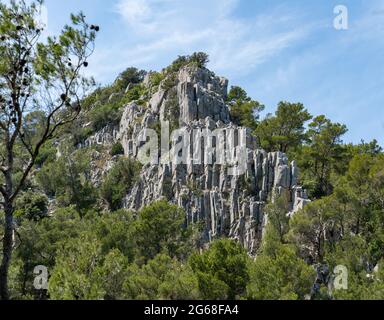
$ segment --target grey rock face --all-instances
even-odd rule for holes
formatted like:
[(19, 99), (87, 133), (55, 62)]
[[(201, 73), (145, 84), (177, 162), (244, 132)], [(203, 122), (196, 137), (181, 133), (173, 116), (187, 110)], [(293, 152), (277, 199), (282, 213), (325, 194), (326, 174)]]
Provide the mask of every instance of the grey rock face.
[(215, 121), (221, 121), (228, 124), (230, 120), (229, 111), (224, 101), (227, 92), (228, 82), (226, 79), (216, 77), (211, 73), (203, 69), (195, 69), (186, 67), (181, 70), (178, 77), (179, 81), (177, 88), (177, 92), (181, 115), (180, 120), (180, 125), (188, 125), (190, 122), (208, 117)]
[[(218, 164), (216, 152), (211, 163), (195, 164), (193, 149), (185, 156), (188, 162), (176, 166), (173, 162), (157, 165), (147, 165), (143, 167), (140, 180), (126, 197), (124, 201), (124, 208), (137, 210), (157, 200), (165, 199), (185, 209), (188, 223), (201, 222), (204, 226), (203, 239), (208, 242), (218, 237), (225, 236), (236, 239), (248, 250), (250, 254), (255, 254), (260, 245), (266, 220), (264, 208), (267, 200), (273, 201), (274, 195), (287, 191), (290, 196), (292, 212), (286, 214), (293, 214), (308, 202), (305, 192), (298, 184), (298, 169), (295, 162), (289, 163), (287, 156), (280, 152), (270, 153), (258, 149), (256, 139), (247, 128), (238, 127), (231, 123), (229, 109), (225, 102), (228, 83), (226, 79), (217, 77), (210, 71), (193, 67), (185, 67), (178, 73), (173, 87), (167, 88), (161, 84), (157, 92), (153, 94), (147, 105), (139, 105), (133, 101), (125, 107), (118, 132), (106, 134), (105, 140), (113, 139), (122, 143), (126, 156), (137, 158), (139, 148), (143, 143), (138, 139), (144, 128), (154, 128), (162, 120), (177, 121), (188, 137), (193, 141), (197, 130), (203, 134), (207, 130), (222, 129), (227, 139), (234, 138), (234, 147), (242, 143), (247, 146), (245, 174), (238, 176), (230, 174), (228, 165)], [(207, 138), (203, 145), (198, 145), (204, 150), (203, 155), (205, 161), (209, 157), (214, 138)], [(234, 148), (225, 151), (231, 156), (236, 152)], [(95, 136), (95, 140), (103, 140)]]
[(107, 126), (87, 139), (85, 141), (82, 145), (78, 146), (81, 147), (87, 147), (95, 145), (109, 146), (114, 144), (117, 141), (119, 132), (118, 128), (117, 128), (113, 126)]

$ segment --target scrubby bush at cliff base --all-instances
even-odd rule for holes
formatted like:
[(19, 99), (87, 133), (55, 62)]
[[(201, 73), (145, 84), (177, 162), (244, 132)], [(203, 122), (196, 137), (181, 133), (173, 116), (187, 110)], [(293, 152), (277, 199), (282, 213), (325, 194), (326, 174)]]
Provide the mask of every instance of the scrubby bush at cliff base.
[(200, 291), (203, 299), (234, 299), (244, 294), (249, 278), (247, 267), (248, 256), (244, 249), (238, 244), (229, 240), (223, 240), (212, 243), (211, 248), (202, 254), (196, 254), (192, 255), (189, 262), (193, 270), (197, 277)]
[(91, 117), (93, 131), (91, 133), (96, 132), (102, 129), (107, 125), (111, 126), (118, 125), (120, 121), (121, 116), (121, 112), (120, 107), (115, 105), (116, 104), (108, 103), (107, 104), (94, 108), (90, 113), (90, 119)]
[(310, 294), (315, 277), (315, 270), (298, 257), (295, 246), (288, 244), (282, 244), (279, 232), (271, 225), (267, 229), (261, 252), (254, 262), (249, 265), (250, 281), (247, 288), (247, 296), (249, 299), (262, 300), (294, 300), (303, 299)]
[[(212, 299), (240, 298), (248, 296), (254, 298), (247, 291), (247, 286), (251, 286), (255, 272), (252, 273), (254, 263), (238, 243), (228, 240), (218, 240), (212, 243), (209, 249), (202, 253), (194, 251), (193, 232), (184, 226), (185, 213), (179, 208), (162, 201), (145, 208), (136, 216), (126, 211), (122, 211), (94, 216), (88, 215), (81, 220), (75, 209), (64, 208), (54, 212), (52, 216), (38, 220), (23, 220), (20, 230), (20, 236), (24, 239), (19, 245), (12, 265), (11, 282), (13, 296), (20, 299), (41, 298), (43, 293), (33, 289), (33, 268), (37, 265), (45, 265), (50, 273), (49, 290), (43, 296), (53, 299)], [(287, 278), (297, 282), (294, 278), (297, 274)], [(293, 256), (291, 266), (297, 262)]]
[(131, 159), (123, 158), (118, 161), (110, 171), (109, 171), (100, 188), (100, 195), (107, 203), (110, 209), (113, 211), (121, 208), (123, 198), (127, 195), (128, 192), (134, 184), (139, 178), (139, 173), (141, 169), (141, 165), (137, 162)]
[[(12, 288), (14, 297), (21, 299), (37, 298), (38, 292), (33, 289), (33, 268), (37, 265), (43, 265), (48, 268), (50, 276), (48, 297), (55, 299), (134, 299), (138, 298), (175, 299), (199, 299), (197, 280), (186, 261), (187, 257), (193, 250), (192, 246), (185, 248), (193, 234), (183, 227), (185, 215), (182, 210), (165, 202), (159, 202), (142, 210), (137, 217), (126, 211), (120, 211), (93, 216), (89, 215), (81, 219), (75, 210), (68, 208), (58, 210), (51, 216), (38, 221), (30, 220), (23, 220), (20, 230), (20, 236), (23, 240), (18, 247), (12, 268)], [(154, 216), (153, 227), (150, 222)], [(145, 254), (148, 259), (142, 259)]]
[[(50, 216), (37, 220), (22, 220), (19, 232), (23, 241), (19, 243), (11, 266), (10, 285), (12, 296), (18, 299), (71, 299), (216, 299), (295, 300), (310, 297), (316, 277), (315, 269), (304, 261), (300, 247), (286, 240), (298, 230), (292, 224), (292, 231), (282, 237), (271, 223), (267, 229), (261, 249), (256, 259), (251, 258), (238, 243), (228, 239), (216, 240), (205, 251), (196, 251), (192, 232), (184, 226), (185, 213), (180, 208), (161, 201), (143, 209), (137, 215), (123, 210), (111, 213), (88, 215), (81, 219), (75, 209), (67, 208), (59, 209)], [(383, 260), (376, 262), (379, 267), (369, 278), (361, 257), (369, 258), (369, 244), (361, 236), (341, 241), (336, 250), (328, 248), (324, 254), (330, 266), (341, 264), (347, 266), (350, 274), (349, 290), (332, 292), (333, 299), (382, 299), (384, 290), (381, 280), (383, 276)], [(33, 289), (33, 268), (39, 264), (47, 267), (50, 275), (48, 292)], [(328, 289), (323, 286), (323, 298), (329, 299)]]
[(133, 235), (137, 249), (137, 258), (144, 261), (152, 259), (158, 254), (164, 251), (172, 257), (181, 257), (186, 255), (188, 251), (193, 248), (184, 248), (189, 245), (188, 239), (191, 235), (191, 228), (185, 228), (185, 211), (176, 206), (168, 204), (166, 201), (159, 201), (141, 210), (136, 221), (132, 224)]

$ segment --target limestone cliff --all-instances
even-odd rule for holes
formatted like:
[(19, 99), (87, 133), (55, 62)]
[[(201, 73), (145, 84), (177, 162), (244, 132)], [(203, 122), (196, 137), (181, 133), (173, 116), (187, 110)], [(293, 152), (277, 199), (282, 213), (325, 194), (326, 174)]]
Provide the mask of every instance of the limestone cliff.
[[(229, 108), (226, 103), (228, 80), (218, 77), (208, 70), (194, 66), (182, 67), (178, 73), (167, 77), (157, 86), (151, 85), (151, 73), (144, 79), (144, 85), (150, 94), (149, 102), (133, 102), (125, 106), (119, 128), (107, 128), (87, 140), (86, 144), (109, 144), (120, 141), (124, 148), (126, 156), (137, 157), (139, 148), (145, 139), (141, 137), (147, 128), (158, 128), (159, 121), (170, 121), (171, 130), (182, 128), (193, 142), (192, 132), (198, 131), (222, 129), (227, 139), (233, 138), (235, 146), (242, 144), (247, 146), (245, 175), (229, 175), (229, 166), (215, 163), (209, 164), (194, 164), (193, 147), (187, 156), (187, 163), (175, 165), (171, 162), (157, 165), (145, 165), (142, 170), (140, 179), (124, 200), (124, 207), (133, 210), (138, 210), (154, 201), (164, 198), (184, 208), (186, 212), (188, 223), (200, 222), (204, 227), (203, 238), (206, 242), (221, 236), (227, 236), (239, 240), (250, 253), (255, 253), (260, 243), (267, 218), (264, 213), (264, 208), (267, 201), (272, 201), (274, 196), (284, 191), (289, 192), (292, 213), (299, 209), (308, 201), (305, 193), (298, 183), (298, 169), (295, 162), (289, 163), (287, 156), (281, 153), (268, 153), (258, 148), (256, 139), (247, 128), (239, 127), (231, 123)], [(218, 148), (212, 140), (203, 145), (203, 154), (207, 155), (209, 147)], [(226, 153), (235, 153), (237, 149), (233, 148)]]

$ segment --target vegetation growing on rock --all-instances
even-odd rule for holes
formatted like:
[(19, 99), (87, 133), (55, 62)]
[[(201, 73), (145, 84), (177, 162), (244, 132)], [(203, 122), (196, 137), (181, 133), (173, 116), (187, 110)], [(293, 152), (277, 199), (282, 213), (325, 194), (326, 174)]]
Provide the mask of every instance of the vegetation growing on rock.
[[(57, 97), (62, 108), (63, 124), (45, 134), (47, 115), (38, 109), (21, 117), (10, 110), (19, 108), (14, 100), (9, 107), (3, 96), (17, 101), (14, 91), (9, 94), (4, 83), (11, 61), (0, 62), (0, 103), (10, 129), (1, 131), (0, 155), (13, 155), (1, 169), (3, 173), (2, 183), (11, 187), (2, 191), (3, 209), (0, 213), (2, 250), (15, 248), (7, 269), (8, 286), (3, 285), (3, 298), (28, 299), (352, 299), (384, 299), (384, 154), (377, 141), (345, 144), (342, 139), (348, 128), (321, 115), (313, 117), (302, 103), (280, 102), (275, 113), (261, 117), (264, 106), (251, 98), (241, 87), (234, 86), (227, 92), (228, 81), (207, 70), (208, 56), (204, 53), (195, 53), (190, 56), (181, 56), (161, 72), (147, 72), (129, 67), (110, 85), (98, 88), (74, 104), (69, 101), (69, 90)], [(181, 124), (188, 128), (237, 128), (250, 146), (249, 160), (245, 175), (229, 178), (227, 165), (143, 166), (136, 161), (135, 142), (140, 130), (147, 127), (161, 133), (160, 120), (169, 120), (171, 132)], [(47, 46), (38, 46), (34, 68), (41, 82), (58, 75), (53, 62), (66, 58), (65, 51), (77, 37), (93, 42), (94, 36), (67, 27), (57, 45), (52, 38)], [(333, 268), (341, 265), (347, 267), (350, 285), (344, 290), (329, 290)], [(48, 290), (35, 290), (33, 268), (38, 265), (47, 266), (50, 276)], [(11, 37), (17, 34), (11, 15), (0, 18), (0, 29)], [(85, 25), (84, 16), (72, 16), (74, 26)], [(9, 136), (3, 132), (19, 133), (10, 148)], [(327, 280), (320, 279), (319, 270), (327, 269)], [(7, 41), (0, 45), (2, 52), (11, 48)], [(12, 10), (25, 10), (30, 20), (29, 7), (18, 9), (12, 4)], [(8, 6), (1, 4), (0, 11), (9, 14)], [(10, 200), (9, 190), (17, 192)], [(25, 165), (29, 163), (29, 171), (25, 175)], [(65, 72), (72, 73), (66, 63)], [(289, 163), (286, 154), (295, 162)]]

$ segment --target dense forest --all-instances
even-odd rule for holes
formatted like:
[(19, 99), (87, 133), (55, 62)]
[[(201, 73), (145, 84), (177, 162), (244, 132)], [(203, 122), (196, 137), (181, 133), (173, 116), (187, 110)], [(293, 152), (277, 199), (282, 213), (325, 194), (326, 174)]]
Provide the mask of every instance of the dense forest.
[[(166, 200), (160, 200), (136, 212), (124, 209), (123, 199), (139, 178), (141, 166), (136, 160), (124, 156), (124, 149), (120, 143), (107, 146), (86, 144), (87, 139), (108, 125), (119, 124), (124, 106), (132, 100), (144, 105), (151, 93), (142, 83), (147, 72), (129, 67), (111, 85), (95, 87), (93, 81), (82, 77), (81, 70), (87, 67), (99, 26), (86, 24), (83, 14), (72, 16), (72, 25), (64, 28), (62, 34), (43, 43), (37, 41), (40, 29), (34, 25), (33, 17), (38, 4), (28, 6), (24, 2), (12, 1), (10, 6), (0, 4), (0, 100), (1, 210), (0, 215), (3, 259), (1, 269), (2, 297), (16, 299), (64, 299), (77, 300), (96, 299), (241, 299), (257, 300), (276, 299), (290, 300), (305, 299), (323, 300), (338, 299), (384, 299), (384, 153), (377, 141), (347, 144), (342, 141), (348, 129), (345, 125), (333, 122), (324, 115), (312, 116), (303, 104), (282, 101), (275, 112), (261, 117), (266, 107), (253, 99), (240, 87), (232, 86), (227, 96), (232, 122), (250, 129), (257, 138), (260, 147), (268, 152), (281, 151), (296, 161), (300, 172), (300, 183), (307, 191), (311, 202), (294, 215), (289, 216), (288, 201), (283, 193), (265, 206), (268, 220), (261, 245), (256, 256), (251, 255), (236, 241), (229, 239), (215, 239), (208, 245), (201, 240), (201, 224), (186, 225), (184, 209)], [(178, 57), (168, 68), (150, 74), (152, 86), (166, 85), (182, 67), (189, 65), (205, 68), (208, 61), (206, 53)], [(348, 288), (337, 290), (328, 284), (336, 266), (345, 266), (348, 272)], [(49, 273), (49, 287), (39, 291), (34, 284), (36, 266), (45, 266)], [(99, 177), (94, 177), (95, 158), (100, 166), (111, 163), (109, 170)]]

